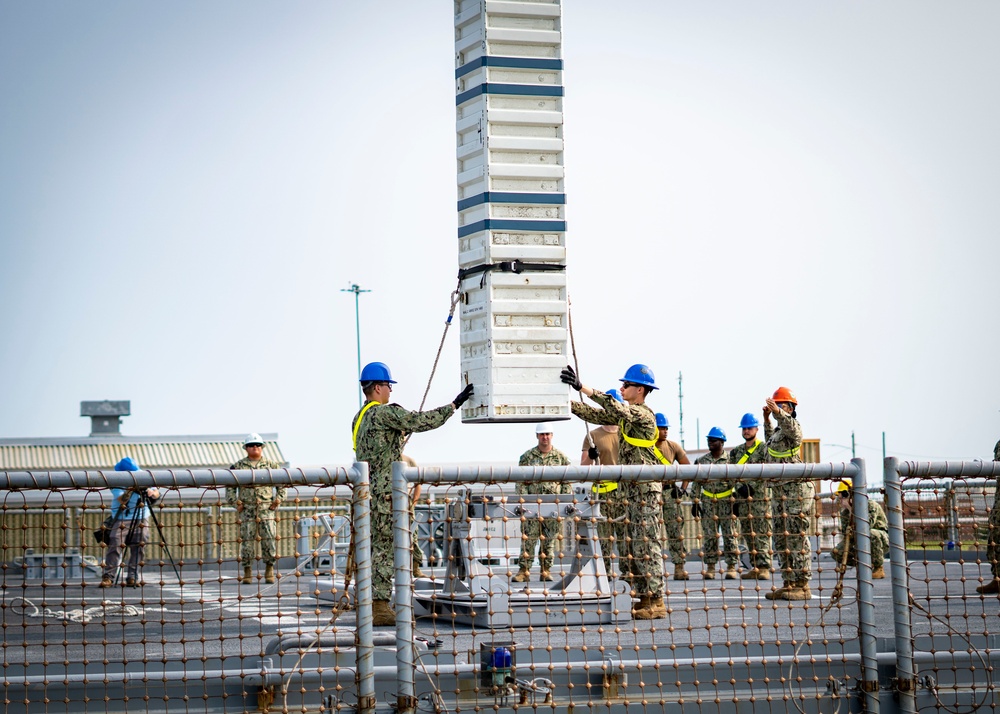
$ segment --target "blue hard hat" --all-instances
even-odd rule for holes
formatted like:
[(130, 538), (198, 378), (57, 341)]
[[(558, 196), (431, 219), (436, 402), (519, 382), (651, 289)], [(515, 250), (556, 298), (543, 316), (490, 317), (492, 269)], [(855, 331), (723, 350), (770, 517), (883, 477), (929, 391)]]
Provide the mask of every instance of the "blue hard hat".
[(392, 379), (390, 371), (387, 365), (381, 362), (373, 362), (366, 365), (362, 370), (359, 381), (362, 383), (369, 382), (384, 382), (395, 385), (396, 381)]
[(140, 469), (136, 462), (130, 457), (125, 457), (116, 464), (114, 468), (115, 471), (126, 472), (132, 472), (139, 471)]
[(610, 389), (605, 392), (606, 395), (610, 395), (617, 401), (624, 404), (624, 400), (620, 393), (617, 389)]
[(712, 427), (709, 431), (707, 435), (707, 439), (719, 439), (725, 442), (726, 440), (726, 436), (724, 431), (718, 427)]
[(660, 413), (655, 413), (656, 426), (659, 428), (669, 428), (669, 422), (667, 418), (664, 414)]
[(622, 382), (628, 382), (649, 387), (652, 389), (658, 389), (655, 383), (655, 379), (652, 371), (648, 366), (641, 364), (635, 364), (627, 370), (624, 377), (618, 380)]
[(740, 424), (740, 429), (759, 427), (759, 422), (756, 416), (752, 413), (747, 413), (743, 415)]

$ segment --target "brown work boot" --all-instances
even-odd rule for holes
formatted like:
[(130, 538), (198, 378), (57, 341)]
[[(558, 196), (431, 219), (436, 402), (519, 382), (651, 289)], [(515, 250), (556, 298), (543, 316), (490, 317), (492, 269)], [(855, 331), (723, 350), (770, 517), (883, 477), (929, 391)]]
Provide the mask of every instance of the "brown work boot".
[(540, 580), (542, 581), (549, 582), (554, 581), (554, 578), (548, 569), (543, 569), (540, 573)]
[(276, 578), (273, 564), (267, 564), (265, 570), (265, 583), (272, 584), (276, 583)]
[(1000, 594), (1000, 578), (994, 578), (992, 581), (976, 588), (976, 592), (980, 594)]
[(884, 566), (879, 566), (873, 570), (872, 575), (872, 579), (884, 579), (885, 575)]
[(512, 579), (513, 582), (529, 582), (530, 578), (530, 571), (522, 568)]
[(242, 578), (238, 578), (238, 581), (245, 584), (251, 584), (253, 581), (253, 577), (252, 568), (249, 566), (245, 566), (243, 573), (244, 573)]
[(709, 566), (702, 572), (704, 579), (709, 580), (714, 580), (716, 577), (715, 565), (714, 564), (711, 566)]
[(781, 589), (774, 594), (774, 600), (801, 601), (811, 599), (811, 591), (807, 580), (803, 580), (790, 583), (787, 587)]
[(112, 587), (113, 583), (112, 579), (108, 576), (103, 576), (101, 581), (99, 585), (100, 588), (105, 588)]
[(635, 607), (633, 611), (633, 618), (637, 620), (651, 620), (666, 617), (667, 613), (666, 607), (661, 596), (642, 595), (639, 602)]
[(676, 580), (689, 580), (690, 578), (689, 574), (686, 572), (684, 564), (675, 564), (675, 569), (673, 579)]
[(733, 565), (728, 567), (725, 573), (724, 578), (727, 580), (734, 580), (739, 579), (739, 573), (735, 565)]
[(792, 586), (787, 581), (783, 583), (782, 587), (774, 589), (765, 595), (765, 599), (771, 600), (786, 599), (784, 596), (786, 591)]
[(425, 573), (421, 570), (419, 566), (415, 565), (414, 564), (412, 572), (412, 578), (416, 579), (417, 578), (426, 578)]
[(387, 600), (374, 600), (372, 610), (374, 627), (389, 626), (395, 626), (396, 621), (395, 612), (391, 609)]
[(770, 570), (767, 568), (752, 568), (740, 576), (742, 580), (766, 580), (770, 579)]
[(132, 576), (129, 576), (126, 581), (126, 587), (133, 588), (139, 587), (136, 578)]

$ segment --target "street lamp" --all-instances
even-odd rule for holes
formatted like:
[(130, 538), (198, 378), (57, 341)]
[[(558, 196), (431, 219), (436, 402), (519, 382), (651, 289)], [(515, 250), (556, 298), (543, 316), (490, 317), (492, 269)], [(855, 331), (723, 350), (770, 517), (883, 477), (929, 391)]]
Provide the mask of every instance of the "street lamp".
[[(341, 292), (346, 292), (353, 293), (355, 297), (356, 329), (357, 357), (357, 374), (360, 375), (361, 371), (360, 336), (359, 309), (359, 295), (362, 293), (371, 292), (371, 290), (363, 290), (356, 284), (352, 283), (348, 289), (341, 289)], [(359, 390), (359, 409), (363, 404), (363, 396), (359, 382), (358, 388)]]

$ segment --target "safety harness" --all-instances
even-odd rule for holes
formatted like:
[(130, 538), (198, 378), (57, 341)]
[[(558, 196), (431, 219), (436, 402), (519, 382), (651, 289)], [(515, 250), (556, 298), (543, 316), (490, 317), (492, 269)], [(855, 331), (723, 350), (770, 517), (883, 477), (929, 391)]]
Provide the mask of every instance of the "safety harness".
[(737, 463), (737, 465), (742, 465), (746, 463), (750, 457), (762, 443), (760, 440), (756, 440), (753, 446), (747, 449), (747, 450)]
[(786, 451), (778, 451), (768, 447), (768, 453), (771, 457), (783, 459), (793, 457), (799, 454), (800, 448), (796, 447)]
[(357, 438), (359, 429), (363, 418), (366, 412), (371, 408), (379, 404), (377, 401), (370, 401), (364, 406), (359, 414), (354, 426), (352, 437), (353, 447), (356, 453), (357, 447)]
[[(619, 424), (619, 432), (621, 436), (628, 444), (641, 448), (653, 448), (658, 457), (664, 463), (670, 463), (664, 460), (661, 453), (655, 448), (656, 439), (643, 439), (629, 436), (625, 431), (625, 425), (623, 420)], [(597, 494), (605, 494), (613, 491), (617, 489), (619, 485), (617, 482), (609, 481), (603, 481), (594, 485), (592, 491)]]

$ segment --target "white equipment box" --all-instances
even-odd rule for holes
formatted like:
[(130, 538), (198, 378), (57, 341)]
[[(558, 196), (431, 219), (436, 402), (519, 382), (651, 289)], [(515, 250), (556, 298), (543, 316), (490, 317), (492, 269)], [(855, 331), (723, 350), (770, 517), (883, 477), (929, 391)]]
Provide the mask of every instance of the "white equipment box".
[(559, 381), (559, 372), (568, 362), (568, 309), (566, 279), (565, 218), (562, 113), (561, 6), (559, 0), (525, 1), (455, 0), (459, 274), (461, 281), (461, 364), (463, 383), (475, 384), (475, 395), (462, 407), (462, 422), (535, 422), (569, 419), (569, 389)]

